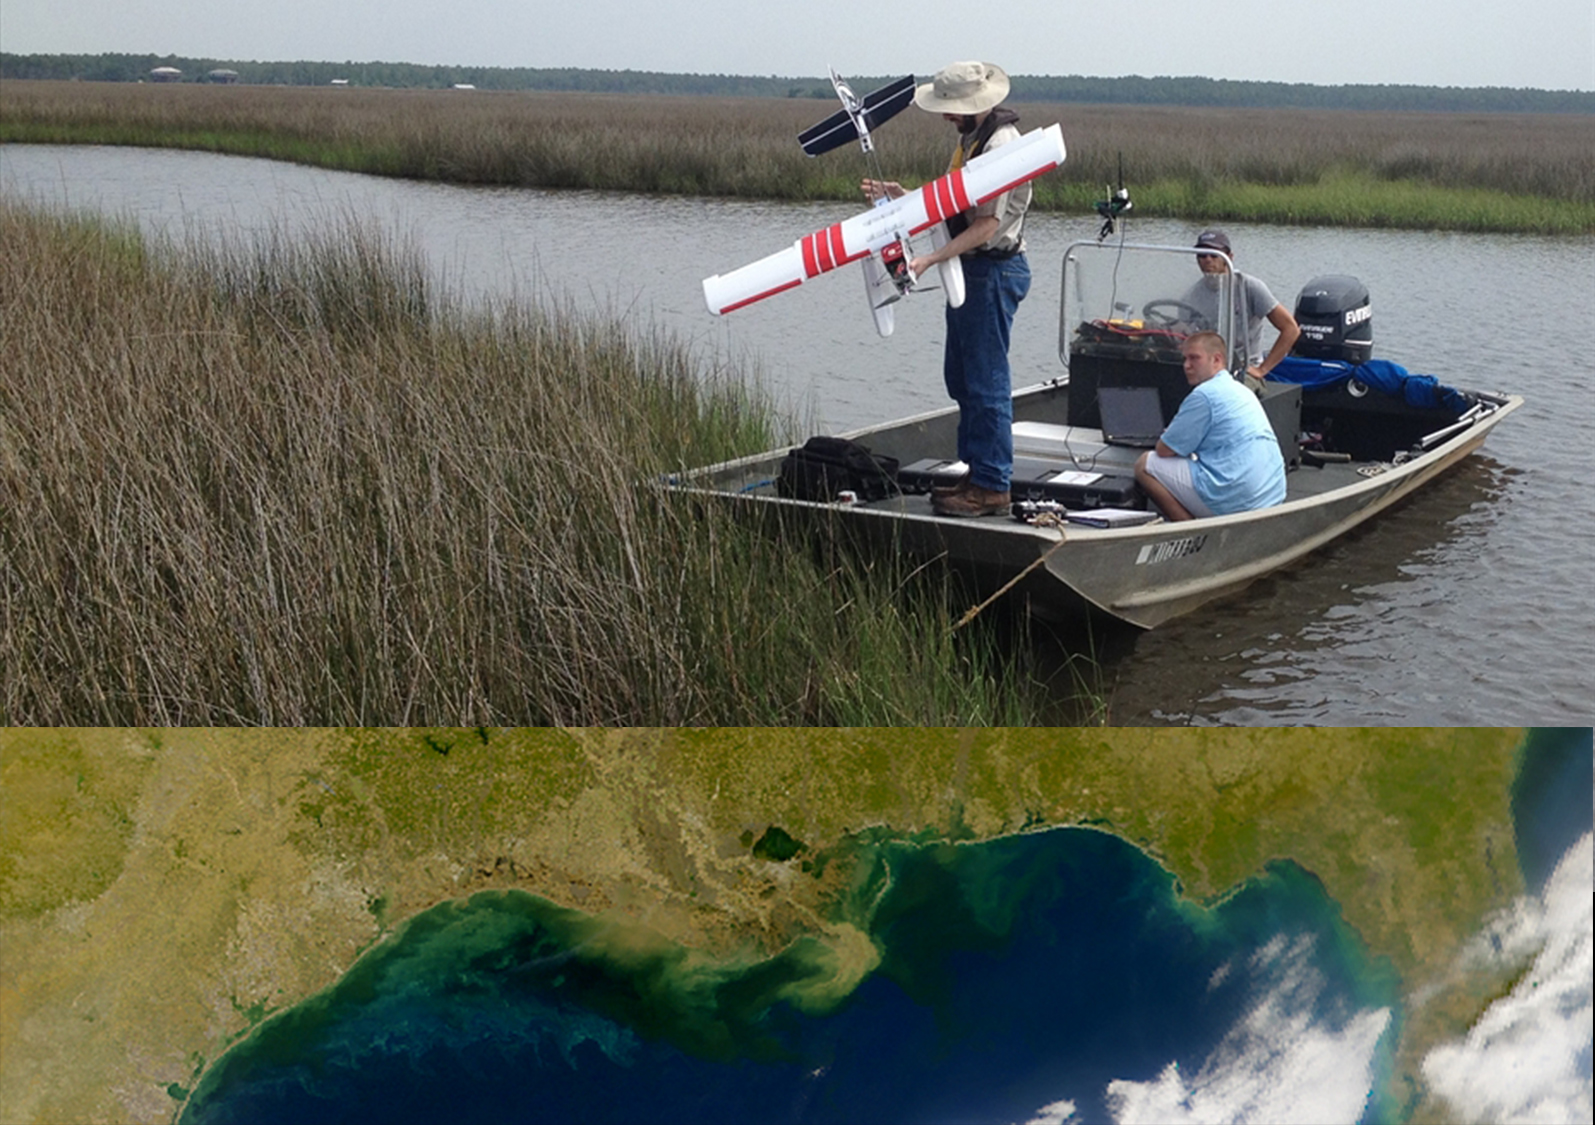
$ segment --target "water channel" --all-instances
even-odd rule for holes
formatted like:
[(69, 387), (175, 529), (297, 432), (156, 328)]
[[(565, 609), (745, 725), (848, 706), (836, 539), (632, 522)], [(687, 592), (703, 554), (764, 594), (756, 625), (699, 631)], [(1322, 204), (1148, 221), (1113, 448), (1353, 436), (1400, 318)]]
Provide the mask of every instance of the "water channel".
[[(1381, 724), (1585, 724), (1595, 715), (1595, 595), (1588, 577), (1589, 529), (1595, 518), (1588, 439), (1595, 422), (1595, 239), (1229, 225), (1240, 267), (1262, 277), (1288, 306), (1307, 279), (1324, 273), (1353, 273), (1373, 294), (1375, 355), (1462, 386), (1520, 392), (1528, 399), (1473, 458), (1408, 502), (1286, 572), (1150, 634), (1114, 637), (1105, 663), (1114, 723)], [(842, 203), (784, 204), (410, 183), (216, 155), (155, 150), (0, 145), (0, 191), (14, 198), (129, 217), (148, 230), (181, 238), (300, 232), (359, 219), (414, 242), (447, 285), (467, 296), (569, 301), (692, 340), (706, 358), (748, 365), (818, 432), (841, 432), (940, 405), (941, 308), (933, 293), (903, 303), (891, 339), (875, 335), (858, 278), (848, 270), (719, 319), (704, 310), (700, 280), (764, 255), (850, 213)], [(1026, 225), (1035, 285), (1016, 322), (1012, 351), (1016, 386), (1056, 377), (1061, 255), (1070, 242), (1095, 237), (1095, 219), (1037, 214)], [(1137, 217), (1129, 231), (1135, 241), (1187, 244), (1198, 228), (1192, 223)]]

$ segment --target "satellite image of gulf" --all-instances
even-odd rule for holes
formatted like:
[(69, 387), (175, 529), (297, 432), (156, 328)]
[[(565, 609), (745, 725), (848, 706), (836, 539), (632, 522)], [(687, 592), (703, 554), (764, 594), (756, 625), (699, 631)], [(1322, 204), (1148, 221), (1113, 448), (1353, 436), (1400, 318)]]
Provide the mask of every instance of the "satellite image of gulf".
[(437, 1122), (1338, 1122), (1591, 1121), (1595, 757), (1589, 729), (1069, 730), (4, 730), (0, 740), (0, 1122)]

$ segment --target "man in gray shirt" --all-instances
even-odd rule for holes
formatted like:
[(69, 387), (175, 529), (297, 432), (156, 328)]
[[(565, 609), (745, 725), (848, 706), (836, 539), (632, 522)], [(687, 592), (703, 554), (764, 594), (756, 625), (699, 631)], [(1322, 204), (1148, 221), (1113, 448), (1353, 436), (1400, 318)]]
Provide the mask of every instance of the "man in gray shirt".
[[(1290, 351), (1300, 334), (1300, 329), (1291, 312), (1277, 301), (1267, 286), (1258, 278), (1235, 271), (1236, 283), (1234, 290), (1235, 323), (1231, 341), (1232, 349), (1237, 337), (1245, 340), (1246, 374), (1259, 379), (1264, 378)], [(1195, 245), (1198, 250), (1218, 250), (1223, 254), (1198, 254), (1198, 264), (1204, 274), (1182, 298), (1182, 303), (1206, 319), (1195, 328), (1218, 329), (1218, 293), (1221, 277), (1229, 271), (1233, 253), (1228, 235), (1220, 229), (1209, 229), (1200, 234)], [(1265, 318), (1276, 328), (1278, 336), (1265, 356), (1262, 349), (1262, 323)]]

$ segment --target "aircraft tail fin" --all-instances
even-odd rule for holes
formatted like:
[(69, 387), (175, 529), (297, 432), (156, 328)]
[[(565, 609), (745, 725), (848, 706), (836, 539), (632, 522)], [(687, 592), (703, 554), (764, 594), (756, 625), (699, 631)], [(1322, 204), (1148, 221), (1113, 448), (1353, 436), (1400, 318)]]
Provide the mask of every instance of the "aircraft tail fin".
[[(865, 133), (882, 125), (912, 102), (916, 79), (910, 74), (866, 94), (860, 101), (861, 123)], [(805, 153), (816, 156), (863, 137), (851, 113), (845, 108), (799, 134), (799, 142)]]

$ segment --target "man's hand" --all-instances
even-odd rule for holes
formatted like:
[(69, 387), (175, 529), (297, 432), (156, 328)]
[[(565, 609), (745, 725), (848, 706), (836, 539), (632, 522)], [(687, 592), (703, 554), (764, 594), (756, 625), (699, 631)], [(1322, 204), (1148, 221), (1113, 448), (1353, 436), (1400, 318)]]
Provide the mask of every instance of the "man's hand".
[(871, 179), (864, 179), (861, 184), (861, 189), (866, 198), (873, 203), (883, 198), (894, 199), (899, 198), (905, 194), (905, 190), (900, 183), (893, 181), (883, 181)]

